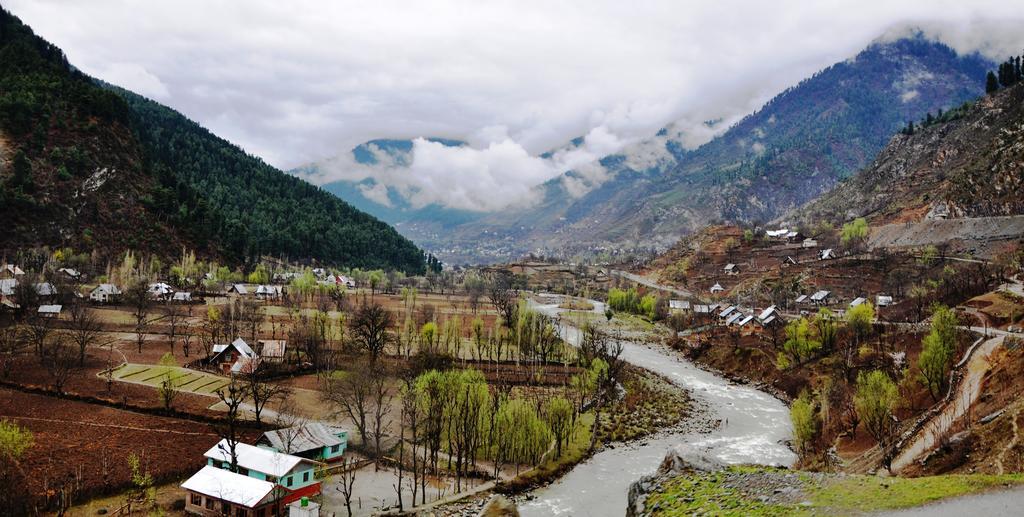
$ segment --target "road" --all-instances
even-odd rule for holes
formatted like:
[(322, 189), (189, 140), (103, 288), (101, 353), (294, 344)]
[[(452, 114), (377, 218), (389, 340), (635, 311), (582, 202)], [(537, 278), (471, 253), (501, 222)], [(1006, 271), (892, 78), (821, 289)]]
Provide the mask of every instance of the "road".
[(892, 463), (892, 471), (898, 472), (922, 455), (934, 449), (956, 421), (966, 413), (979, 398), (983, 378), (991, 366), (989, 359), (992, 352), (1002, 344), (1006, 333), (998, 330), (998, 335), (983, 342), (965, 358), (964, 375), (951, 400), (928, 422), (921, 429), (908, 446), (904, 448)]
[(687, 290), (660, 284), (646, 277), (632, 273), (619, 270), (611, 270), (610, 273), (613, 276), (618, 276), (648, 287), (671, 293), (684, 298), (694, 298), (693, 292)]
[(960, 517), (973, 514), (992, 516), (1021, 515), (1024, 511), (1021, 504), (1024, 499), (1024, 488), (1012, 488), (950, 499), (910, 509), (879, 514), (886, 517)]

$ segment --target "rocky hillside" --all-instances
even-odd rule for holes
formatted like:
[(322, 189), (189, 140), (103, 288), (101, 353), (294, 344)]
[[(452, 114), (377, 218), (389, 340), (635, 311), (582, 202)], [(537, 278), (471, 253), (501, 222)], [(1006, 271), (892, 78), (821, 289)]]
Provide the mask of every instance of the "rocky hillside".
[(870, 165), (836, 188), (787, 218), (800, 221), (843, 220), (862, 216), (877, 224), (955, 217), (974, 217), (1024, 214), (1024, 85), (1017, 85), (986, 96), (957, 110), (946, 113), (935, 122), (924, 126), (918, 124), (912, 134), (898, 133)]
[(215, 135), (171, 109), (127, 91), (97, 82), (69, 65), (62, 51), (39, 37), (10, 13), (0, 9), (0, 162), (0, 250), (6, 255), (26, 246), (66, 246), (112, 256), (129, 248), (174, 257), (185, 245), (210, 256), (237, 263), (262, 255), (277, 255), (297, 259), (314, 259), (347, 266), (395, 268), (417, 273), (425, 270), (422, 252), (392, 228), (314, 186), (279, 171)]
[(669, 128), (648, 140), (600, 161), (608, 176), (602, 184), (588, 183), (589, 192), (576, 198), (565, 185), (572, 180), (588, 182), (574, 171), (541, 187), (543, 201), (533, 209), (502, 212), (462, 226), (445, 236), (444, 244), (461, 250), (475, 245), (507, 252), (540, 250), (575, 251), (596, 248), (667, 247), (684, 234), (715, 221), (753, 222), (770, 220), (828, 191), (839, 181), (868, 164), (902, 126), (940, 108), (948, 110), (982, 94), (986, 68), (992, 64), (977, 55), (961, 56), (941, 44), (918, 37), (873, 45), (851, 59), (833, 65), (783, 93), (709, 143), (693, 150), (687, 150)]

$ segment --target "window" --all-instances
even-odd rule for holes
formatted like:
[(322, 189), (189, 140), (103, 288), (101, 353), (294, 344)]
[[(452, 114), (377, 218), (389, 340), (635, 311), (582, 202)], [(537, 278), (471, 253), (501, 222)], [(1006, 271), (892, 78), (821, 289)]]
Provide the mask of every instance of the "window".
[(265, 508), (260, 508), (256, 513), (256, 517), (265, 517)]
[(273, 483), (276, 483), (278, 480), (276, 476), (267, 475), (266, 477), (266, 481)]
[(249, 469), (242, 467), (238, 467), (238, 473), (242, 475), (248, 476), (249, 474)]
[(236, 507), (235, 516), (238, 517), (247, 517), (248, 513), (249, 512), (245, 509), (241, 507)]
[(205, 501), (205, 507), (208, 509), (213, 510), (214, 506), (214, 502), (213, 498), (207, 497)]
[(331, 453), (333, 454), (338, 452), (340, 448), (340, 445), (333, 445), (331, 448)]
[(305, 483), (309, 481), (309, 471), (307, 471), (303, 473), (303, 483)]
[(231, 507), (229, 503), (227, 502), (222, 502), (221, 511), (222, 514), (226, 515), (230, 515), (231, 513), (230, 511)]
[(293, 483), (293, 478), (294, 477), (290, 476), (286, 478), (286, 485), (287, 487), (291, 487)]
[(191, 499), (191, 504), (197, 506), (201, 506), (202, 504), (202, 495), (192, 493), (190, 497)]

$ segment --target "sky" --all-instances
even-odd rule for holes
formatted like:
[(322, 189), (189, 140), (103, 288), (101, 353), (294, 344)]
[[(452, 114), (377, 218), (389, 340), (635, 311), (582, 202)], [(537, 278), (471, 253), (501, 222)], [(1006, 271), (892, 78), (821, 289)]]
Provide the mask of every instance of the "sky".
[[(459, 0), (346, 2), (276, 1), (6, 0), (4, 6), (66, 52), (71, 62), (87, 73), (162, 102), (279, 168), (288, 169), (316, 161), (323, 167), (308, 179), (317, 183), (374, 177), (379, 186), (365, 189), (365, 196), (387, 202), (383, 187), (391, 187), (417, 207), (432, 204), (479, 211), (497, 210), (530, 198), (533, 187), (572, 168), (600, 176), (592, 161), (648, 138), (669, 124), (692, 147), (714, 136), (704, 121), (721, 119), (718, 129), (754, 110), (776, 94), (826, 66), (848, 58), (879, 37), (903, 34), (913, 26), (963, 52), (979, 51), (998, 61), (1021, 52), (1024, 0), (695, 1), (499, 1)], [(375, 138), (416, 138), (411, 164), (359, 167), (350, 159), (350, 148)], [(584, 145), (546, 159), (537, 156), (584, 135)], [(450, 149), (421, 137), (462, 139), (471, 145)]]

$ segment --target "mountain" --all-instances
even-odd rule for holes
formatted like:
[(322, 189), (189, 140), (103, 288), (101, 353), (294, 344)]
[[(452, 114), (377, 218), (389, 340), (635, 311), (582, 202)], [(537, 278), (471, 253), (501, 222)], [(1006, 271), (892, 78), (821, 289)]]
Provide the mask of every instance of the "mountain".
[(949, 218), (999, 216), (1024, 214), (1024, 170), (1021, 166), (1024, 155), (1024, 84), (1017, 84), (917, 124), (913, 132), (905, 131), (893, 136), (888, 145), (871, 164), (823, 196), (787, 216), (788, 220), (807, 222), (826, 220), (841, 222), (856, 217), (865, 217), (874, 225)]
[[(770, 220), (820, 195), (862, 167), (866, 166), (906, 122), (942, 108), (950, 109), (983, 93), (985, 73), (992, 63), (977, 55), (961, 56), (947, 46), (918, 36), (873, 44), (851, 59), (830, 66), (782, 93), (707, 144), (688, 151), (670, 130), (599, 161), (605, 172), (603, 180), (572, 171), (539, 187), (543, 201), (531, 209), (499, 212), (449, 231), (443, 245), (461, 258), (505, 257), (529, 251), (567, 255), (648, 247), (667, 248), (682, 235), (716, 221), (753, 222)], [(583, 182), (588, 189), (581, 195), (570, 188), (573, 182)]]
[[(474, 221), (480, 217), (479, 213), (464, 210), (450, 209), (434, 204), (418, 208), (414, 207), (392, 187), (385, 187), (371, 176), (360, 180), (339, 180), (324, 184), (322, 188), (360, 209), (396, 227), (405, 235), (416, 240), (431, 240), (431, 236), (449, 227)], [(374, 166), (392, 165), (400, 168), (408, 165), (412, 159), (414, 142), (410, 140), (378, 139), (360, 144), (351, 150), (351, 158), (357, 165)], [(315, 177), (324, 164), (312, 163), (289, 171), (289, 173), (301, 177)], [(452, 147), (467, 145), (464, 141), (439, 138), (427, 138), (427, 140)], [(375, 187), (384, 190), (377, 193)]]
[(292, 259), (313, 259), (350, 267), (392, 268), (419, 273), (425, 269), (424, 255), (413, 243), (382, 222), (310, 184), (275, 169), (167, 107), (117, 87), (105, 85), (75, 70), (58, 48), (39, 37), (7, 11), (0, 9), (0, 162), (0, 215), (5, 227), (0, 234), (0, 248), (7, 253), (29, 245), (70, 246), (79, 251), (96, 251), (111, 256), (130, 248), (174, 257), (184, 245), (234, 263), (265, 255), (286, 256)]

